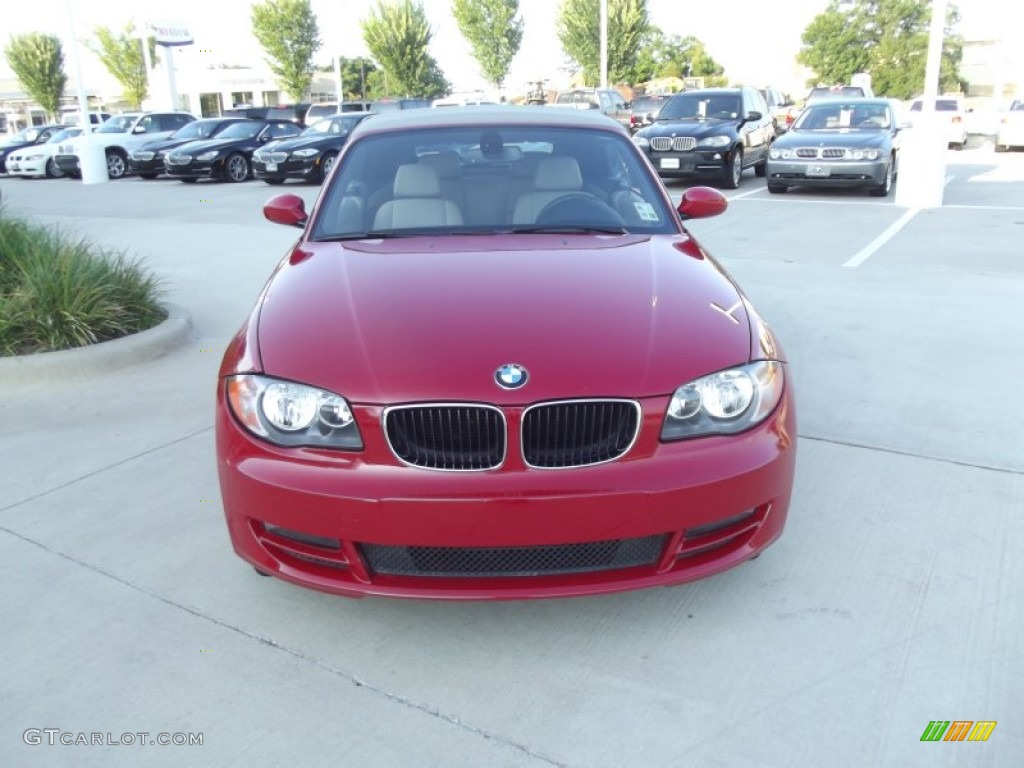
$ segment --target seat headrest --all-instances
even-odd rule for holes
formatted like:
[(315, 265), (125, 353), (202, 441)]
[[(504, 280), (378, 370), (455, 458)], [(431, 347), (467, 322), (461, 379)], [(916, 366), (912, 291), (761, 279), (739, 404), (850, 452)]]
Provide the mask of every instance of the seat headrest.
[(440, 179), (449, 179), (458, 177), (461, 173), (461, 165), (457, 153), (450, 151), (443, 151), (436, 153), (428, 154), (419, 158), (419, 163), (427, 165), (434, 169)]
[(534, 179), (534, 185), (537, 190), (579, 190), (582, 186), (582, 180), (579, 166), (575, 159), (568, 157), (552, 157), (543, 159), (537, 167)]
[(409, 198), (440, 197), (440, 185), (437, 171), (429, 165), (411, 164), (405, 164), (398, 167), (393, 187), (394, 198)]

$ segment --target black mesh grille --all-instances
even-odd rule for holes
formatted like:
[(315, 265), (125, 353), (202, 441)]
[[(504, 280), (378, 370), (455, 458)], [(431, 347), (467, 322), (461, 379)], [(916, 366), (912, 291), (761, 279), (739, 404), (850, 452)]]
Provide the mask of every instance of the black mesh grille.
[(433, 469), (456, 470), (482, 470), (496, 468), (503, 463), (506, 443), (505, 424), (502, 414), (496, 408), (470, 405), (436, 405), (394, 409), (387, 412), (385, 430), (392, 449), (401, 460), (413, 465)]
[(524, 461), (531, 466), (545, 468), (576, 467), (608, 461), (619, 457), (629, 448), (635, 438), (639, 425), (639, 406), (633, 401), (576, 401), (546, 404), (529, 409), (524, 416), (522, 431)]
[(548, 546), (479, 548), (361, 545), (362, 552), (371, 570), (378, 574), (406, 576), (450, 577), (525, 577), (602, 571), (654, 564), (661, 552), (665, 536), (659, 535), (642, 538)]

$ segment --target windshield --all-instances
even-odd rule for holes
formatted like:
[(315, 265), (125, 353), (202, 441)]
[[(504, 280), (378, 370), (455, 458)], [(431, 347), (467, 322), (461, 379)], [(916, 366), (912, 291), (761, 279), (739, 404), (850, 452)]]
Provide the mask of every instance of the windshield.
[(95, 133), (127, 133), (139, 115), (119, 115), (110, 118), (96, 128)]
[(6, 144), (27, 143), (35, 142), (39, 135), (39, 130), (35, 127), (28, 127), (11, 136), (2, 143)]
[(348, 132), (348, 126), (346, 121), (335, 119), (322, 119), (311, 125), (301, 132), (301, 136), (308, 136), (339, 135)]
[(739, 95), (721, 94), (715, 94), (711, 95), (695, 92), (675, 95), (664, 105), (658, 115), (658, 120), (675, 119), (736, 119), (740, 116), (741, 104)]
[(183, 140), (187, 139), (191, 140), (207, 138), (212, 135), (216, 128), (223, 123), (219, 120), (198, 120), (190, 123), (177, 130), (168, 137), (170, 139)]
[(845, 103), (837, 100), (823, 102), (807, 107), (792, 127), (796, 130), (812, 131), (817, 130), (850, 129), (882, 130), (892, 128), (891, 110), (885, 103)]
[(230, 125), (216, 135), (217, 139), (245, 139), (254, 138), (259, 135), (265, 124), (263, 123), (247, 121), (241, 121)]
[(50, 137), (46, 143), (52, 144), (56, 144), (62, 141), (79, 136), (83, 131), (79, 128), (68, 128), (57, 132)]
[[(961, 111), (960, 104), (954, 99), (937, 99), (934, 104), (935, 111), (939, 111), (952, 112)], [(918, 100), (913, 103), (911, 107), (911, 111), (918, 112), (922, 111), (923, 106), (922, 101)]]
[(314, 227), (313, 239), (365, 239), (422, 234), (575, 233), (669, 233), (677, 231), (673, 216), (645, 159), (626, 137), (602, 130), (515, 125), (419, 129), (367, 136), (352, 145), (331, 180)]

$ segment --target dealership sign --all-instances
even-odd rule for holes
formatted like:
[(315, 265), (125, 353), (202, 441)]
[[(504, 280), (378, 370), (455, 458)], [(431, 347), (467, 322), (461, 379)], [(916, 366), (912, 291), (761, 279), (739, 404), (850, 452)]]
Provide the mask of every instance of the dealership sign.
[(193, 38), (189, 29), (183, 24), (177, 22), (157, 21), (149, 21), (146, 25), (158, 45), (169, 46), (184, 46), (193, 44)]

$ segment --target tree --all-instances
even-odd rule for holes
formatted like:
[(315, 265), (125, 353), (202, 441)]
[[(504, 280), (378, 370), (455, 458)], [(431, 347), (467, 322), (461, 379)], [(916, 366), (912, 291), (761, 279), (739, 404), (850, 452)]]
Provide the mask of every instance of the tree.
[(397, 0), (387, 3), (379, 0), (362, 23), (364, 41), (371, 54), (382, 65), (389, 90), (396, 90), (404, 95), (434, 98), (446, 95), (451, 89), (435, 59), (428, 53), (428, 46), (433, 35), (421, 3), (410, 0)]
[(67, 79), (63, 69), (64, 58), (60, 39), (53, 35), (33, 32), (12, 37), (5, 49), (6, 60), (23, 88), (47, 113), (52, 118), (56, 117)]
[[(100, 27), (95, 30), (96, 43), (89, 46), (108, 70), (123, 87), (125, 100), (138, 108), (148, 95), (148, 79), (141, 39), (133, 24), (129, 22), (119, 34), (106, 27)], [(151, 37), (149, 41), (151, 56), (154, 52), (154, 43)]]
[(656, 78), (671, 77), (704, 77), (706, 86), (726, 85), (727, 80), (724, 76), (724, 68), (708, 54), (704, 45), (700, 40), (692, 36), (682, 37), (678, 35), (667, 36), (658, 28), (650, 28), (644, 36), (639, 48), (634, 73), (633, 82), (645, 82)]
[[(557, 32), (564, 51), (582, 70), (585, 82), (589, 84), (597, 84), (600, 79), (600, 0), (563, 0), (557, 22)], [(638, 50), (642, 39), (650, 24), (646, 0), (608, 0), (608, 82), (619, 83), (631, 81), (634, 76)]]
[(251, 19), (253, 34), (265, 51), (267, 63), (282, 88), (296, 101), (301, 101), (309, 90), (314, 73), (313, 57), (322, 45), (316, 18), (308, 0), (268, 0), (251, 5)]
[[(815, 71), (811, 83), (849, 83), (852, 76), (859, 72), (871, 73), (875, 93), (905, 100), (923, 91), (931, 12), (929, 0), (830, 0), (828, 7), (811, 21), (802, 36), (803, 45), (797, 60)], [(955, 31), (960, 17), (954, 5), (948, 8), (940, 74), (940, 87), (944, 90), (958, 90), (960, 86), (958, 71), (962, 53), (962, 40)]]
[(452, 11), (463, 37), (469, 42), (475, 58), (479, 64), (485, 79), (500, 90), (509, 71), (511, 63), (518, 52), (523, 37), (523, 20), (518, 16), (519, 0), (453, 0)]

